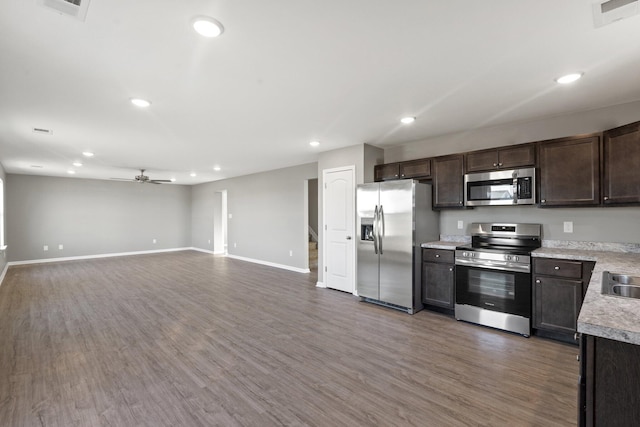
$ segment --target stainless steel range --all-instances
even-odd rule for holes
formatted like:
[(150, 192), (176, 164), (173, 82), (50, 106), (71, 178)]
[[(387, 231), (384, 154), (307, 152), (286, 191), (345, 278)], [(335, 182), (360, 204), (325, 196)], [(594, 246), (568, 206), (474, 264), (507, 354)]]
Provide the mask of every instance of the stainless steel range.
[(541, 224), (482, 223), (473, 223), (471, 227), (472, 240), (470, 245), (457, 247), (455, 253), (456, 275), (456, 292), (455, 315), (456, 319), (475, 323), (521, 334), (528, 337), (531, 332), (532, 295), (531, 280), (531, 251), (541, 246)]

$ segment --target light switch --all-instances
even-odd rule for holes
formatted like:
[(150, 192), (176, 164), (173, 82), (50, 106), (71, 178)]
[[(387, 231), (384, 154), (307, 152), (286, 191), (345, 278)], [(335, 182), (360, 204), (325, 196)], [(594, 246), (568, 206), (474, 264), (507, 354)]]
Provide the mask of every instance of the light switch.
[(63, 250), (63, 245), (61, 244), (59, 244), (59, 250)]
[(462, 220), (458, 220), (457, 223), (457, 228), (459, 229), (463, 229), (463, 222)]
[(43, 247), (43, 251), (48, 251), (48, 245), (44, 245)]
[(565, 221), (564, 224), (564, 232), (567, 233), (573, 233), (573, 222), (571, 221)]

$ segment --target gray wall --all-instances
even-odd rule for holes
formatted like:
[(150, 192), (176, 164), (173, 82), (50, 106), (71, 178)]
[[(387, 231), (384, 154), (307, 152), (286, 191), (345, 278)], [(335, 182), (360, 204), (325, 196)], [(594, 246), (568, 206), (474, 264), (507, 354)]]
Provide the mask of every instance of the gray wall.
[[(227, 190), (227, 211), (233, 217), (228, 219), (228, 254), (303, 269), (308, 268), (308, 250), (307, 239), (308, 203), (305, 197), (307, 190), (307, 180), (317, 178), (317, 167), (316, 162), (298, 166), (207, 183), (194, 186), (192, 190), (192, 246), (211, 250), (207, 242), (213, 238), (214, 206), (215, 191)], [(289, 251), (294, 252), (291, 257)]]
[[(6, 196), (7, 190), (6, 177), (5, 172), (1, 164), (0, 167), (0, 178), (3, 181), (4, 189), (3, 193), (4, 197), (5, 214), (3, 220), (4, 222), (0, 226), (3, 226), (5, 231), (5, 244), (8, 244), (7, 228), (6, 213)], [(0, 274), (4, 269), (6, 265), (7, 261), (7, 252), (0, 252)]]
[[(69, 178), (62, 178), (7, 174), (6, 191), (7, 239), (9, 243), (8, 254), (9, 261), (16, 261), (176, 248), (190, 246), (191, 213), (191, 187), (178, 185), (147, 185), (123, 182)], [(43, 245), (48, 245), (49, 251), (43, 251)], [(58, 249), (59, 244), (63, 244), (63, 250)], [(152, 244), (154, 238), (158, 243)]]
[[(401, 161), (528, 142), (601, 131), (640, 120), (640, 101), (631, 103), (522, 123), (518, 123), (442, 136), (386, 149), (384, 152), (385, 162)], [(468, 234), (467, 228), (469, 222), (491, 221), (527, 222), (543, 224), (543, 238), (553, 240), (640, 243), (640, 207), (612, 208), (542, 208), (530, 207), (488, 207), (462, 211), (452, 210), (443, 210), (440, 217), (441, 234), (458, 235)], [(563, 221), (574, 221), (574, 233), (563, 233)], [(457, 229), (457, 220), (462, 220), (465, 226), (462, 230)]]

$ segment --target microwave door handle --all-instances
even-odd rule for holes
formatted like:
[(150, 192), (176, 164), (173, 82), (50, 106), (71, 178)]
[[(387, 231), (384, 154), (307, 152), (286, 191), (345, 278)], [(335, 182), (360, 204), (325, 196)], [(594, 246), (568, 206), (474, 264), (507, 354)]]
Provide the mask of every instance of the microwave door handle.
[(513, 204), (517, 204), (518, 200), (518, 195), (519, 191), (518, 186), (518, 180), (517, 176), (513, 178), (513, 183), (512, 187), (513, 195)]
[(373, 221), (372, 234), (374, 246), (374, 250), (376, 255), (378, 254), (377, 233), (378, 215), (378, 207), (376, 204), (374, 211), (374, 217)]

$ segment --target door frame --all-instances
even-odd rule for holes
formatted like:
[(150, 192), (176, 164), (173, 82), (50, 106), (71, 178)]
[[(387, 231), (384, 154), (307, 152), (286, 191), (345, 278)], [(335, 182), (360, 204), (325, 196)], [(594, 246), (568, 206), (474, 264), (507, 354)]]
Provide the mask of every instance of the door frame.
[(353, 270), (351, 287), (353, 295), (357, 295), (357, 291), (356, 282), (357, 284), (356, 245), (355, 238), (357, 234), (355, 228), (357, 226), (356, 215), (356, 189), (357, 185), (356, 178), (356, 165), (347, 166), (325, 169), (322, 170), (322, 254), (323, 281), (322, 286), (318, 282), (318, 286), (326, 288), (326, 283), (327, 279), (326, 274), (326, 267), (328, 244), (327, 246), (326, 199), (326, 182), (327, 174), (336, 172), (347, 171), (351, 172), (351, 178), (354, 186), (351, 188), (354, 211), (348, 214), (352, 215), (353, 225), (353, 243), (351, 251), (351, 258), (353, 262)]

